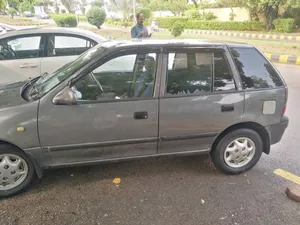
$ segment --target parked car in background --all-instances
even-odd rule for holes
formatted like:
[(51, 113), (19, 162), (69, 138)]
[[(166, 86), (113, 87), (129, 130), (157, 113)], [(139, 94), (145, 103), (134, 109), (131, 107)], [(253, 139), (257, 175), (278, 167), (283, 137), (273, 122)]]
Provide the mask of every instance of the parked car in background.
[(50, 18), (48, 14), (44, 13), (41, 13), (37, 15), (37, 18), (40, 19), (49, 19)]
[(26, 12), (23, 12), (23, 16), (26, 17), (33, 17), (34, 16), (32, 12), (28, 11), (24, 11)]
[(62, 67), (52, 74), (44, 75), (27, 82), (18, 82), (0, 87), (0, 141), (0, 157), (0, 197), (6, 197), (24, 190), (31, 182), (35, 173), (41, 178), (43, 169), (65, 166), (73, 166), (108, 161), (169, 155), (210, 154), (217, 169), (229, 174), (239, 174), (252, 168), (259, 160), (263, 152), (269, 154), (271, 145), (280, 141), (288, 124), (288, 118), (284, 115), (288, 96), (286, 84), (276, 69), (265, 56), (252, 46), (245, 44), (206, 42), (187, 40), (170, 41), (166, 40), (139, 40), (137, 41), (110, 41), (104, 42), (87, 51), (74, 61)]
[(50, 74), (52, 73), (64, 65), (76, 59), (81, 54), (101, 42), (105, 41), (106, 39), (92, 32), (85, 30), (69, 28), (53, 28), (49, 29), (35, 28), (27, 29), (19, 30), (1, 35), (0, 38), (0, 46), (4, 50), (0, 52), (0, 82), (13, 82), (13, 81), (37, 77), (46, 72)]

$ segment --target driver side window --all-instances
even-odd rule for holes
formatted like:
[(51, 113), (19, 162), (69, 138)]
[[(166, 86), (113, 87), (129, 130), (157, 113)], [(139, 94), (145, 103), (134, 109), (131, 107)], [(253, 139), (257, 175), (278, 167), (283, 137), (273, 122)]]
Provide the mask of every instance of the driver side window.
[(140, 98), (150, 98), (153, 96), (154, 90), (156, 67), (156, 54), (152, 53), (153, 54), (138, 54), (126, 55), (115, 58), (103, 64), (78, 81), (72, 88), (75, 93), (78, 100), (89, 101), (95, 101), (119, 99)]
[(36, 36), (37, 35), (31, 36), (33, 35), (29, 36), (26, 36), (16, 37), (8, 39), (2, 40), (0, 46), (1, 51), (0, 52), (0, 60), (8, 60), (19, 59), (36, 58), (41, 57), (40, 52), (41, 54), (40, 47), (41, 37), (40, 35)]

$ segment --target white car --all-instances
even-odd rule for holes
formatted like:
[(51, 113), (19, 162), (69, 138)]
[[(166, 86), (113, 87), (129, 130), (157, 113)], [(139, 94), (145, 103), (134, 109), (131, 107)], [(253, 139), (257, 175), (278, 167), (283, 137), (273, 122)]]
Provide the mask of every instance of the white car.
[(17, 29), (11, 26), (6, 24), (0, 23), (0, 35), (13, 31), (14, 31), (16, 30)]
[(0, 83), (4, 83), (27, 79), (30, 77), (33, 78), (41, 75), (45, 73), (52, 73), (64, 65), (74, 60), (85, 51), (106, 40), (106, 39), (90, 31), (73, 28), (34, 28), (30, 29), (26, 29), (18, 30), (4, 34), (0, 36)]

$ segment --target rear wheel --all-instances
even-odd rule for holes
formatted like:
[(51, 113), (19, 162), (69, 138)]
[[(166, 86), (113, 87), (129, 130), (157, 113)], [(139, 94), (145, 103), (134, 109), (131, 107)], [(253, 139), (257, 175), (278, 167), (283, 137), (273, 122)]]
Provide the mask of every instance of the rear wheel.
[(27, 188), (30, 183), (33, 179), (34, 175), (34, 168), (32, 163), (25, 153), (15, 147), (8, 145), (0, 145), (0, 197), (6, 197), (17, 194)]
[(226, 173), (231, 174), (238, 174), (246, 171), (252, 168), (259, 160), (262, 154), (263, 147), (263, 143), (260, 135), (256, 132), (250, 129), (238, 129), (225, 135), (218, 143), (215, 149), (212, 150), (212, 159), (217, 169)]

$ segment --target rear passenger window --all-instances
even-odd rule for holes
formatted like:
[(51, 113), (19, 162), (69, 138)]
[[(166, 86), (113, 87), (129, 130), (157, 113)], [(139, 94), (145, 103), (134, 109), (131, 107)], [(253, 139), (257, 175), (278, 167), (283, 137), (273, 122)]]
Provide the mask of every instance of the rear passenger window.
[(170, 96), (179, 95), (193, 95), (205, 92), (211, 92), (212, 74), (212, 53), (169, 53), (169, 59), (167, 77), (167, 84), (166, 95), (172, 95)]
[(214, 53), (214, 91), (219, 91), (217, 92), (224, 91), (229, 91), (236, 90), (235, 84), (229, 65), (225, 57), (224, 53)]
[(240, 75), (245, 89), (252, 89), (273, 88), (283, 86), (283, 84), (280, 78), (277, 73), (267, 60), (254, 48), (231, 48), (231, 52)]
[[(209, 93), (213, 91), (217, 92), (235, 90), (235, 84), (233, 79), (232, 74), (226, 59), (223, 53), (209, 53), (169, 53), (168, 69), (167, 73), (166, 96), (184, 96), (195, 95), (203, 93)], [(214, 81), (212, 78), (214, 73)]]
[(79, 55), (86, 51), (95, 45), (93, 42), (84, 38), (73, 36), (54, 35), (50, 35), (48, 41), (47, 51), (47, 55), (51, 57), (58, 56), (66, 56)]

